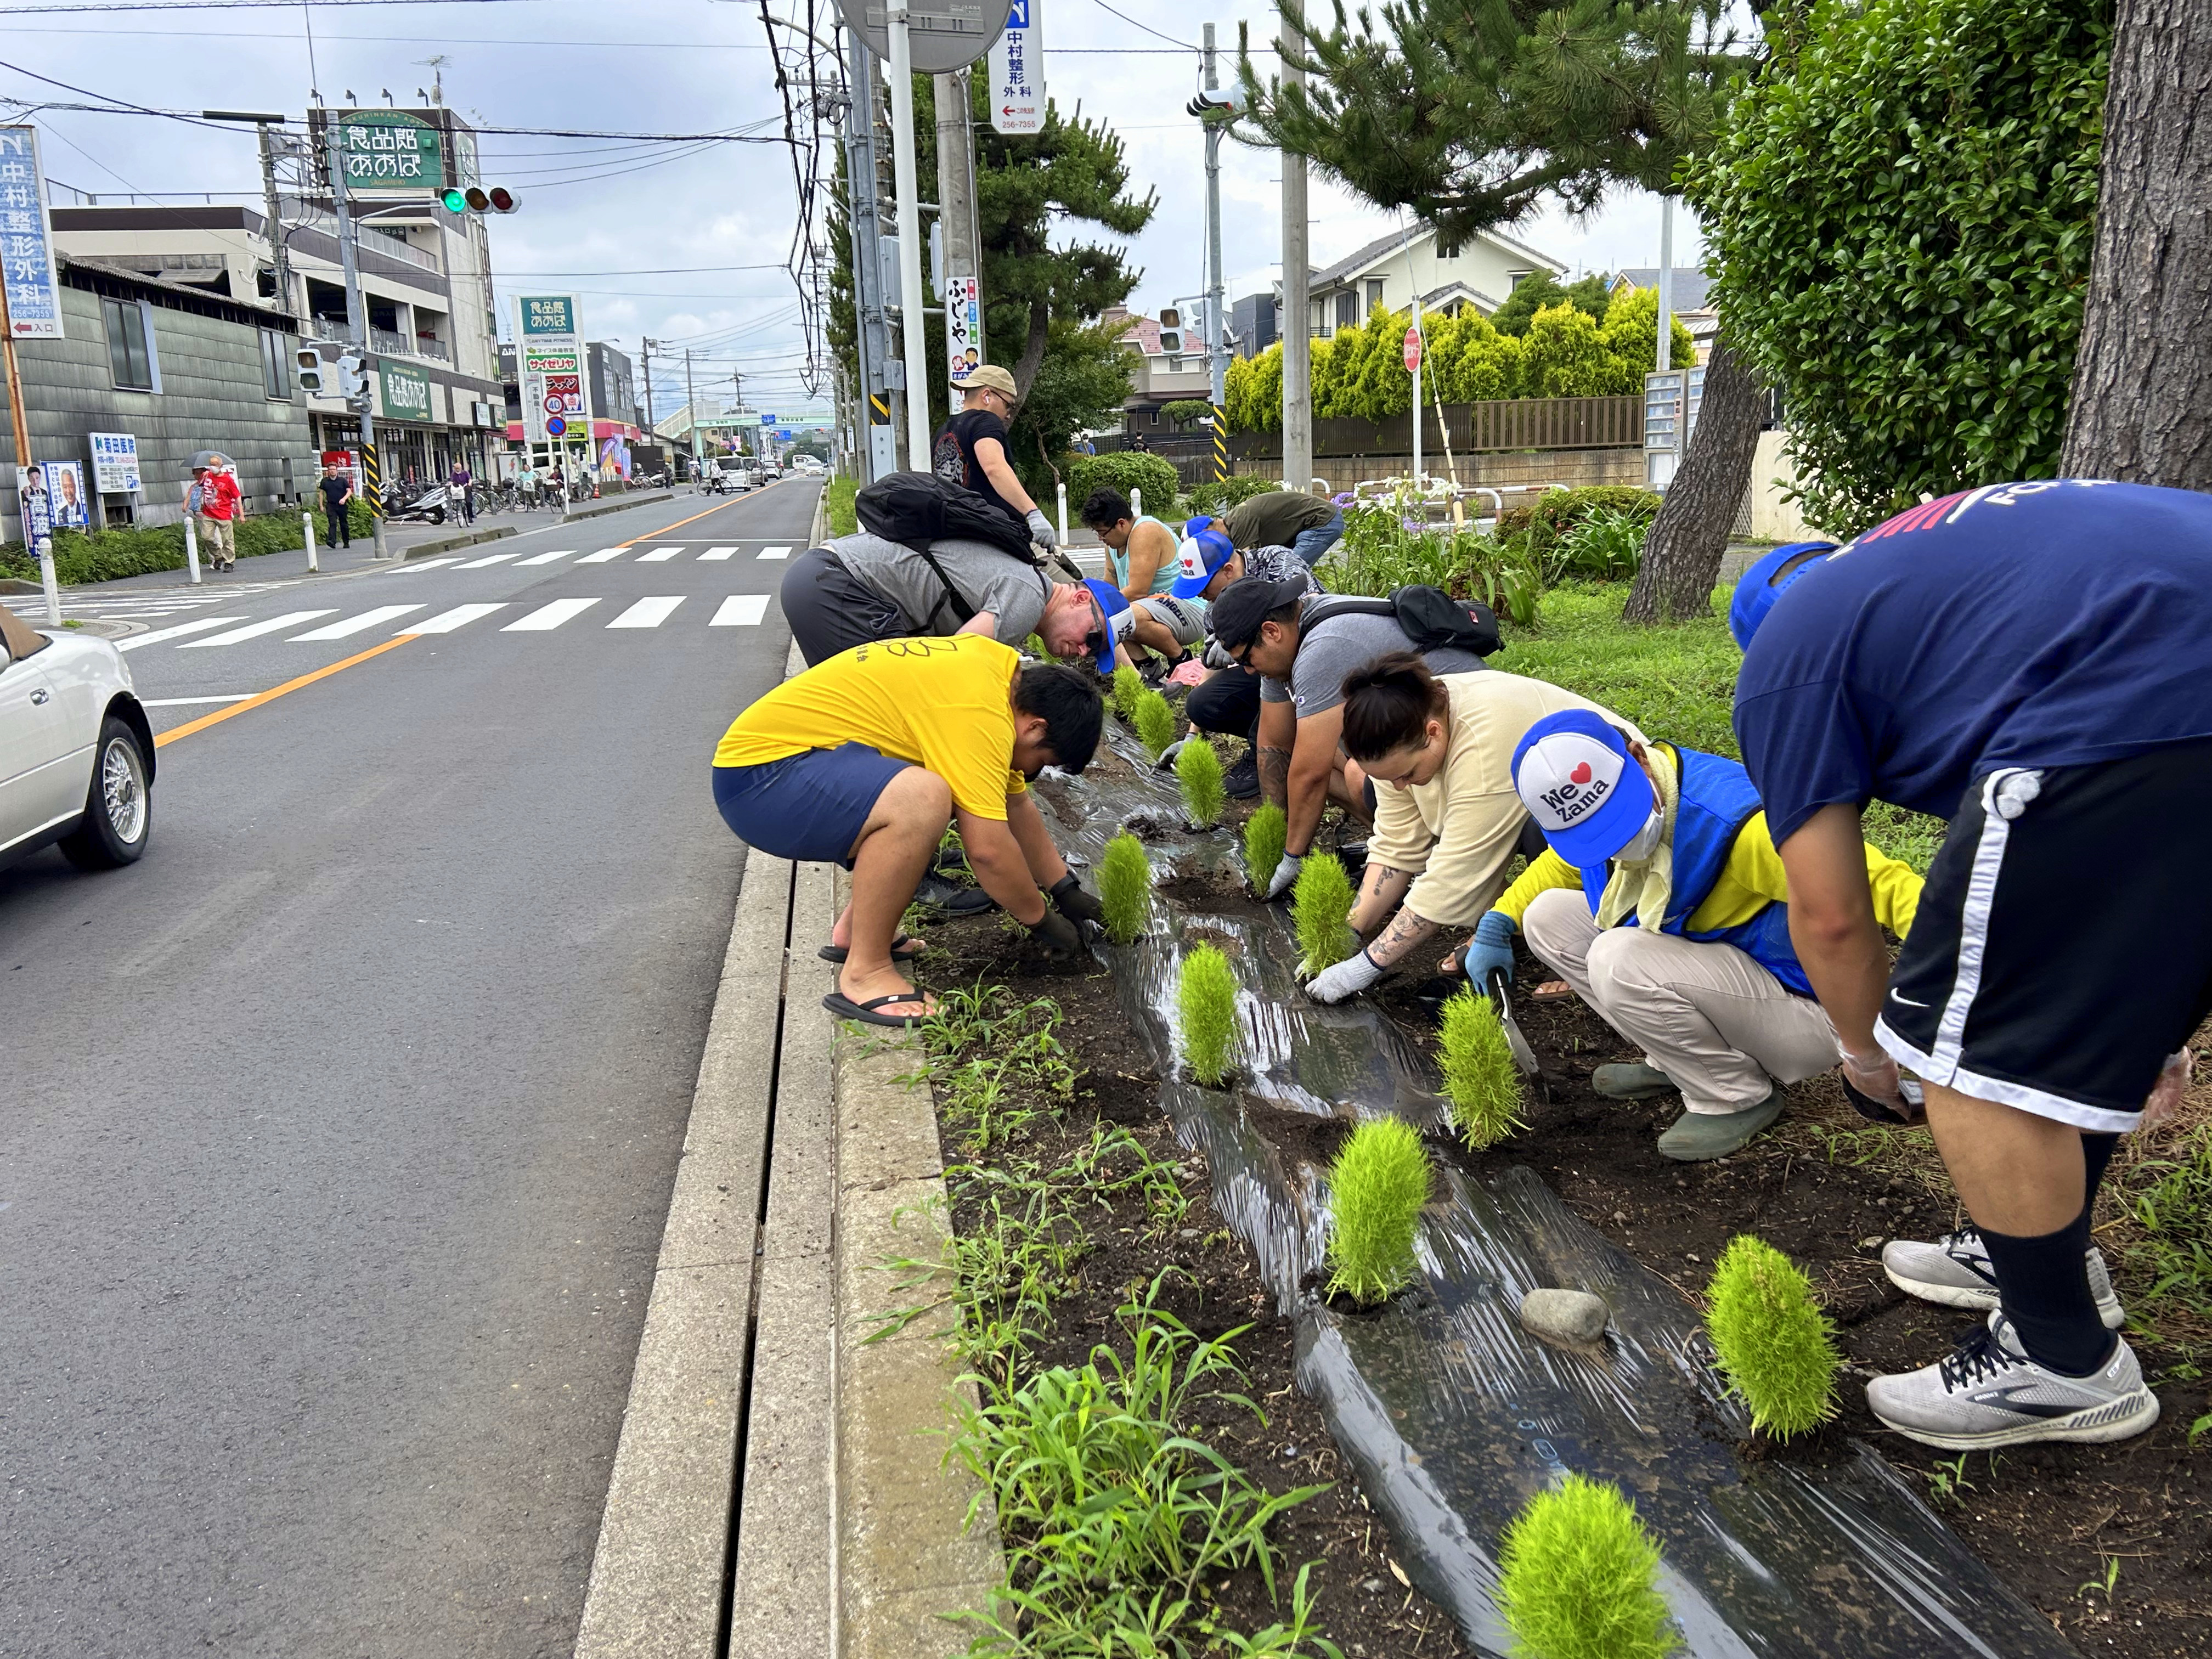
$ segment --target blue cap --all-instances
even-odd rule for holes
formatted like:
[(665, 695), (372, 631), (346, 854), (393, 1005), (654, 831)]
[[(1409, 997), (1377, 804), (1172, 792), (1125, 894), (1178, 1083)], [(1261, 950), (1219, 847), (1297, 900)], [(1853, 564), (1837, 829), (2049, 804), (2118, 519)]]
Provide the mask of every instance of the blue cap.
[(1747, 649), (1754, 634), (1783, 592), (1804, 574), (1823, 563), (1835, 550), (1835, 543), (1808, 542), (1782, 545), (1767, 553), (1746, 570), (1734, 588), (1729, 617), (1731, 633), (1740, 648)]
[(1169, 590), (1174, 598), (1194, 600), (1236, 551), (1229, 537), (1211, 517), (1200, 516), (1188, 520), (1177, 551), (1178, 578)]
[(1573, 709), (1547, 716), (1530, 726), (1515, 750), (1511, 763), (1516, 791), (1552, 848), (1570, 863), (1582, 868), (1604, 861), (1624, 848), (1648, 823), (1656, 799), (1651, 782), (1628, 750), (1627, 738), (1605, 719), (1586, 710)]
[(1110, 618), (1128, 608), (1130, 602), (1118, 588), (1096, 579), (1085, 578), (1084, 585), (1089, 591), (1100, 618), (1100, 626), (1087, 631), (1085, 642), (1100, 675), (1110, 678), (1115, 671), (1115, 636)]

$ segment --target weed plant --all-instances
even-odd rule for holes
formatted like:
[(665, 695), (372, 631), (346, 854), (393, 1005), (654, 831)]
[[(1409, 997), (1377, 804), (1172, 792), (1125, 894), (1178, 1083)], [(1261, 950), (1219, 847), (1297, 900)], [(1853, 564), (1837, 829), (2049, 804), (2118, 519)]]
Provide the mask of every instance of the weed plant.
[(1277, 805), (1266, 803), (1255, 811), (1246, 821), (1243, 846), (1248, 879), (1254, 892), (1263, 891), (1280, 862), (1286, 846), (1286, 817), (1284, 808)]
[(1126, 723), (1134, 724), (1137, 703), (1146, 689), (1139, 671), (1133, 667), (1116, 668), (1113, 675), (1110, 698), (1114, 709)]
[(2184, 1139), (2175, 1158), (2145, 1160), (2140, 1172), (2158, 1176), (2154, 1183), (2134, 1197), (2131, 1217), (2142, 1231), (2140, 1239), (2125, 1246), (2125, 1266), (2148, 1280), (2148, 1288), (2136, 1298), (2146, 1309), (2172, 1308), (2192, 1316), (2196, 1323), (2212, 1322), (2212, 1119), (2196, 1125)]
[(1175, 712), (1164, 696), (1157, 690), (1143, 690), (1135, 702), (1132, 722), (1150, 757), (1156, 761), (1175, 739), (1176, 725)]
[(1419, 1214), (1429, 1196), (1431, 1168), (1418, 1132), (1402, 1120), (1389, 1116), (1364, 1122), (1345, 1140), (1330, 1173), (1332, 1226), (1327, 1257), (1332, 1272), (1328, 1293), (1344, 1293), (1363, 1305), (1379, 1303), (1405, 1287), (1414, 1272), (1414, 1238)]
[(1188, 821), (1200, 829), (1212, 829), (1219, 822), (1226, 800), (1223, 771), (1217, 751), (1202, 734), (1194, 732), (1176, 758), (1176, 773)]
[(1612, 1485), (1570, 1474), (1559, 1486), (1534, 1496), (1505, 1532), (1501, 1551), (1498, 1604), (1516, 1639), (1516, 1651), (1532, 1659), (1662, 1659), (1680, 1646), (1663, 1599), (1655, 1587), (1659, 1552), (1631, 1503)]
[(1519, 1073), (1493, 1002), (1470, 986), (1449, 999), (1443, 1006), (1440, 1030), (1441, 1068), (1455, 1122), (1468, 1148), (1480, 1152), (1526, 1126), (1519, 1114), (1523, 1103)]
[(1741, 1235), (1732, 1240), (1717, 1261), (1707, 1292), (1706, 1328), (1730, 1389), (1747, 1401), (1754, 1427), (1780, 1440), (1809, 1431), (1832, 1417), (1836, 1410), (1836, 1376), (1843, 1363), (1833, 1341), (1833, 1328), (1815, 1303), (1808, 1279), (1784, 1254), (1754, 1236)]
[(1236, 978), (1224, 954), (1214, 945), (1199, 945), (1184, 957), (1178, 988), (1181, 1033), (1185, 1060), (1194, 1079), (1210, 1087), (1219, 1087), (1229, 1073), (1237, 1034)]
[(1151, 912), (1151, 870), (1141, 842), (1135, 835), (1125, 830), (1108, 842), (1097, 869), (1098, 890), (1105, 931), (1112, 941), (1127, 945), (1146, 929)]
[(1292, 918), (1295, 933), (1301, 954), (1300, 972), (1309, 975), (1317, 974), (1350, 955), (1358, 940), (1347, 920), (1355, 896), (1348, 875), (1334, 854), (1316, 852), (1305, 859), (1293, 890)]

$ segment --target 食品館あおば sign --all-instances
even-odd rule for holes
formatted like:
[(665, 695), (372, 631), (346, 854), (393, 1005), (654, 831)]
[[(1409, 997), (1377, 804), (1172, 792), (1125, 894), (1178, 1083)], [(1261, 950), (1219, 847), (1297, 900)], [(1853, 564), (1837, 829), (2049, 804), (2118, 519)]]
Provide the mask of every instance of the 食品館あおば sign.
[(433, 420), (431, 381), (423, 371), (404, 364), (386, 362), (380, 365), (383, 416), (387, 418), (428, 422)]
[[(527, 295), (516, 296), (518, 369), (526, 435), (530, 444), (544, 444), (565, 433), (568, 422), (588, 417), (584, 386), (583, 348), (574, 295)], [(562, 434), (555, 434), (546, 424), (552, 418), (564, 422)]]
[(347, 189), (355, 191), (437, 191), (446, 184), (440, 132), (418, 118), (396, 111), (350, 112), (341, 119), (337, 131)]

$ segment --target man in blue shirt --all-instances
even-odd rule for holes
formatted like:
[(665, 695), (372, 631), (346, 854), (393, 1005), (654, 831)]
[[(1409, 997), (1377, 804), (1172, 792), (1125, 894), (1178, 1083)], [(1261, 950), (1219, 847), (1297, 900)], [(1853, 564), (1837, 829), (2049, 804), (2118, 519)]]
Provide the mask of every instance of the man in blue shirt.
[[(1883, 1255), (1891, 1279), (1925, 1299), (1990, 1311), (1988, 1324), (1941, 1364), (1869, 1384), (1869, 1407), (1889, 1427), (1934, 1446), (1976, 1449), (2027, 1441), (2124, 1439), (2155, 1423), (2160, 1408), (2118, 1326), (2123, 1316), (2089, 1237), (2093, 1199), (2116, 1140), (2186, 1076), (2181, 1047), (2212, 1008), (2212, 900), (2200, 853), (2212, 815), (2212, 495), (2083, 479), (1987, 486), (1913, 507), (1841, 546), (1781, 548), (1747, 571), (1735, 591), (1730, 626), (1747, 651), (1736, 694), (1735, 727), (1788, 877), (1790, 938), (1845, 1050), (1844, 1077), (1866, 1110), (1910, 1121), (1920, 1110), (1897, 1066), (1918, 1074), (1928, 1123), (1974, 1225), (1932, 1243), (1893, 1240)], [(1870, 903), (1858, 817), (1875, 799), (1951, 820), (1893, 972)]]

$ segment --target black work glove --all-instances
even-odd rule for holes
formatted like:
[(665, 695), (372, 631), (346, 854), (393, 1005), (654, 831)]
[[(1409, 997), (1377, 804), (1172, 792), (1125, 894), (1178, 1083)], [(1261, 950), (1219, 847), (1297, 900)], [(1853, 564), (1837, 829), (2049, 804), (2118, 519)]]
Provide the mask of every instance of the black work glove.
[(1032, 938), (1044, 947), (1048, 955), (1056, 959), (1073, 956), (1082, 948), (1082, 935), (1074, 921), (1048, 908), (1037, 923), (1027, 925)]
[(1071, 871), (1048, 890), (1049, 896), (1060, 914), (1073, 921), (1103, 924), (1103, 908), (1097, 897), (1082, 889), (1075, 874)]

